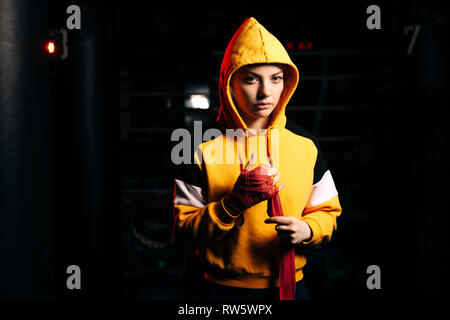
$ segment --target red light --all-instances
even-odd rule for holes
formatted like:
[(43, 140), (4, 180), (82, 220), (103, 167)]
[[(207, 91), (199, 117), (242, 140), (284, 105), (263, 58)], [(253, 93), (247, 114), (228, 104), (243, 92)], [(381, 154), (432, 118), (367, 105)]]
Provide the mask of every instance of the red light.
[(286, 45), (287, 50), (291, 51), (295, 48), (294, 47), (292, 42), (288, 42)]
[(47, 51), (51, 54), (53, 54), (55, 51), (55, 47), (54, 42), (50, 41), (49, 43), (48, 41), (47, 47), (46, 45)]
[(308, 50), (312, 50), (313, 46), (312, 42), (310, 41), (308, 41), (306, 45), (306, 46)]
[(305, 49), (305, 45), (304, 42), (299, 42), (298, 45), (298, 50), (300, 50), (300, 51)]

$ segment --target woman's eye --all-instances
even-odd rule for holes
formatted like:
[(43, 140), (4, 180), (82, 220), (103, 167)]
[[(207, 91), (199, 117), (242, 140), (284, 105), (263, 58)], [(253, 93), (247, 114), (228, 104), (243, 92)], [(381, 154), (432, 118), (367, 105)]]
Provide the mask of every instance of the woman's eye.
[(254, 76), (249, 76), (244, 79), (246, 82), (253, 82), (257, 80)]
[(273, 81), (277, 81), (275, 82), (280, 81), (284, 78), (281, 76), (274, 76), (273, 79)]

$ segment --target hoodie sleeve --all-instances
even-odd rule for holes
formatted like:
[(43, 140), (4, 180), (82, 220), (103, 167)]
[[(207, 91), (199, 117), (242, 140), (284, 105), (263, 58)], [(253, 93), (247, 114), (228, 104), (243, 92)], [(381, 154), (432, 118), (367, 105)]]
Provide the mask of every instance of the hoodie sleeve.
[(315, 140), (315, 144), (317, 148), (317, 155), (314, 170), (314, 177), (309, 199), (304, 209), (301, 219), (309, 224), (312, 232), (312, 236), (309, 241), (302, 242), (305, 244), (315, 245), (323, 241), (326, 242), (330, 241), (332, 234), (337, 226), (337, 217), (340, 216), (342, 209), (339, 201), (338, 194), (331, 173), (326, 164), (322, 153), (318, 143)]
[[(173, 236), (176, 243), (182, 247), (194, 249), (201, 249), (209, 246), (214, 242), (224, 236), (227, 232), (233, 228), (237, 217), (230, 215), (223, 207), (222, 199), (215, 201), (208, 201), (208, 193), (204, 169), (201, 163), (195, 163), (178, 165), (175, 171), (173, 204), (174, 224)], [(195, 158), (199, 160), (198, 154), (201, 152), (198, 149)]]

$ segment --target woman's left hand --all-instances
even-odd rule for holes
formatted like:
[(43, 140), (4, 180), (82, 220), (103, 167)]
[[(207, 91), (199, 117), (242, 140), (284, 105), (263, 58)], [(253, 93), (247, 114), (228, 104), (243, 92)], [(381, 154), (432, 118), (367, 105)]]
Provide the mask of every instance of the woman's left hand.
[(279, 239), (294, 245), (299, 244), (305, 240), (309, 240), (312, 236), (312, 232), (309, 226), (306, 222), (295, 217), (283, 216), (275, 216), (265, 220), (265, 223), (276, 224), (275, 229), (277, 231)]

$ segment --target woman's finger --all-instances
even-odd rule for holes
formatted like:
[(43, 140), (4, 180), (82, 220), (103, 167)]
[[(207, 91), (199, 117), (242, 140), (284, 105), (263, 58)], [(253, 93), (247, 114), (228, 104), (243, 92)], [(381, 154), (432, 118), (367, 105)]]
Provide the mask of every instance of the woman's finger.
[(291, 217), (283, 216), (272, 216), (274, 217), (267, 218), (264, 222), (269, 224), (286, 225), (291, 224), (292, 220), (291, 221)]
[(244, 169), (244, 170), (251, 171), (253, 167), (254, 163), (253, 161), (255, 156), (254, 153), (252, 153), (247, 164)]
[(278, 170), (276, 169), (278, 168), (272, 167), (268, 169), (267, 174), (267, 175), (272, 176), (276, 174)]
[(292, 233), (293, 232), (291, 226), (287, 225), (276, 225), (274, 230), (281, 231), (288, 233)]
[(278, 170), (274, 167), (272, 167), (266, 162), (261, 165), (262, 173), (262, 174), (270, 176), (272, 176), (276, 174)]
[(273, 181), (273, 185), (275, 186), (278, 182), (280, 178), (281, 172), (278, 172), (274, 178)]

